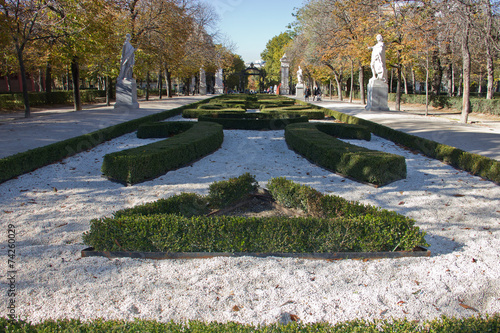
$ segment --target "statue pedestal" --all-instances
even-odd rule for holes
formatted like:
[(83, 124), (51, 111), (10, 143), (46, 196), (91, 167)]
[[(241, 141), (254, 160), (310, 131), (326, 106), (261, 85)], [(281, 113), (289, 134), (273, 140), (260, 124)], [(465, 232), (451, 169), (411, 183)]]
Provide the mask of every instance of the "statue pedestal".
[(296, 98), (300, 98), (300, 99), (304, 98), (304, 85), (302, 84), (297, 84), (296, 87)]
[(384, 82), (375, 78), (372, 78), (369, 80), (367, 92), (368, 90), (367, 105), (365, 106), (365, 110), (370, 111), (389, 111), (388, 102), (388, 85)]
[(137, 101), (137, 88), (135, 79), (122, 79), (117, 82), (116, 87), (116, 102), (113, 108), (124, 108), (135, 109), (139, 108), (139, 104)]

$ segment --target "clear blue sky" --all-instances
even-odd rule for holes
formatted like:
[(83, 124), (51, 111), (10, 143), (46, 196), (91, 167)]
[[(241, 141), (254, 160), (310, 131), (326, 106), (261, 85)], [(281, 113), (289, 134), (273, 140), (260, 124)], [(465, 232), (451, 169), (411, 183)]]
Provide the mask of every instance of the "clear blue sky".
[(274, 37), (287, 30), (287, 25), (296, 20), (291, 14), (297, 11), (293, 8), (301, 8), (305, 0), (204, 0), (212, 5), (217, 12), (220, 19), (218, 25), (219, 31), (235, 44), (236, 48), (233, 52), (240, 55), (245, 62), (253, 62), (260, 59), (260, 54), (265, 48), (268, 41)]

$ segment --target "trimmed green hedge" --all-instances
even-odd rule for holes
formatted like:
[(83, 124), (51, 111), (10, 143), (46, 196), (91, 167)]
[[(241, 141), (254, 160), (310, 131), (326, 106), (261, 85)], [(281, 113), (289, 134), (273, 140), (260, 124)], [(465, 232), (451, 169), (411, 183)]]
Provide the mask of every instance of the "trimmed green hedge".
[[(413, 220), (397, 213), (349, 202), (339, 197), (323, 195), (312, 188), (296, 184), (284, 178), (271, 179), (268, 183), (269, 191), (275, 200), (287, 206), (305, 209), (312, 217), (302, 218), (276, 217), (262, 218), (249, 218), (234, 216), (206, 217), (196, 213), (204, 213), (207, 205), (219, 208), (235, 202), (256, 190), (257, 184), (254, 177), (247, 173), (237, 178), (211, 184), (208, 196), (204, 199), (196, 195), (184, 194), (116, 212), (113, 218), (94, 219), (90, 223), (90, 230), (83, 235), (84, 242), (98, 251), (195, 252), (283, 252), (287, 253), (302, 252), (356, 252), (410, 250), (419, 245), (426, 246), (424, 235), (415, 225)], [(180, 216), (185, 212), (189, 212), (189, 216)]]
[[(483, 113), (495, 115), (500, 115), (500, 99), (488, 100), (484, 98), (470, 97), (471, 112), (479, 113)], [(463, 97), (451, 97), (444, 95), (429, 95), (429, 101), (431, 106), (440, 108), (444, 107), (451, 108), (461, 111), (463, 106)], [(426, 96), (418, 94), (401, 94), (401, 100), (403, 103), (420, 104), (426, 104)], [(389, 101), (395, 101), (396, 93), (389, 93)]]
[(77, 319), (46, 320), (35, 324), (23, 320), (15, 321), (0, 317), (0, 327), (4, 328), (6, 333), (71, 332), (119, 332), (123, 333), (152, 332), (215, 333), (223, 332), (230, 333), (323, 333), (393, 333), (397, 332), (426, 333), (455, 333), (488, 332), (500, 332), (500, 314), (482, 316), (474, 316), (466, 318), (450, 318), (443, 316), (437, 319), (421, 322), (404, 319), (390, 319), (370, 321), (361, 319), (333, 324), (323, 322), (306, 324), (298, 322), (293, 322), (285, 325), (278, 323), (256, 326), (232, 322), (223, 323), (211, 322), (191, 321), (187, 323), (163, 322), (137, 319), (133, 321), (96, 319), (88, 321)]
[(110, 154), (105, 155), (102, 167), (102, 171), (104, 175), (113, 180), (123, 183), (130, 184), (134, 184), (163, 175), (169, 171), (187, 164), (218, 149), (221, 145), (223, 141), (223, 130), (221, 125), (214, 123), (206, 122), (196, 123), (196, 124), (186, 131), (169, 139), (147, 145)]
[(418, 151), (427, 156), (444, 162), (452, 166), (496, 183), (500, 183), (500, 162), (496, 160), (489, 158), (430, 140), (402, 132), (383, 125), (378, 124), (371, 121), (362, 119), (333, 110), (325, 109), (325, 113), (345, 123), (361, 125), (367, 127), (373, 134), (402, 145), (408, 148)]
[[(292, 149), (320, 166), (356, 180), (369, 183), (376, 185), (384, 185), (394, 181), (406, 178), (406, 165), (404, 157), (388, 153), (371, 150), (346, 143), (333, 137), (318, 129), (317, 124), (311, 123), (305, 124), (291, 124), (285, 128), (285, 138), (287, 143)], [(323, 129), (328, 126), (343, 126), (340, 124), (325, 124), (320, 126)]]
[(258, 188), (258, 184), (254, 176), (249, 173), (246, 173), (236, 178), (231, 178), (228, 180), (215, 182), (210, 185), (208, 199), (210, 205), (215, 208), (223, 208), (245, 198), (250, 194), (255, 192)]
[(90, 231), (83, 235), (84, 242), (98, 251), (182, 252), (253, 252), (276, 253), (314, 253), (337, 252), (369, 252), (392, 251), (399, 249), (410, 250), (425, 242), (418, 228), (370, 217), (324, 219), (311, 217), (303, 218), (279, 217), (251, 218), (236, 216), (197, 216), (187, 217), (176, 214), (159, 214), (155, 215), (136, 215), (131, 217), (105, 218), (90, 221)]
[(260, 111), (263, 113), (268, 113), (272, 115), (280, 114), (284, 114), (288, 117), (297, 116), (305, 116), (309, 118), (307, 119), (324, 119), (325, 115), (324, 111), (316, 109), (302, 109), (288, 110), (284, 108), (270, 109), (272, 108), (266, 108)]
[(74, 155), (78, 153), (92, 148), (104, 142), (137, 130), (140, 125), (144, 123), (159, 121), (181, 114), (183, 109), (195, 107), (201, 102), (197, 102), (192, 104), (154, 114), (111, 126), (100, 130), (37, 148), (13, 155), (0, 159), (0, 183), (4, 182), (15, 177), (32, 171), (36, 169)]
[[(38, 106), (55, 105), (64, 105), (73, 103), (73, 91), (55, 91), (50, 93), (42, 92), (29, 92), (29, 98), (30, 106), (34, 107)], [(22, 93), (15, 93), (11, 94), (0, 94), (0, 109), (5, 110), (18, 110), (24, 108), (24, 102)], [(80, 98), (83, 103), (90, 103), (95, 102), (98, 97), (105, 97), (105, 90), (88, 89), (90, 90), (80, 90)]]
[[(368, 242), (376, 239), (380, 247), (380, 242), (385, 242), (386, 248), (396, 244), (393, 250), (397, 248), (409, 250), (418, 245), (427, 246), (422, 234), (419, 229), (414, 227), (414, 220), (404, 216), (395, 212), (368, 205), (364, 205), (354, 201), (349, 201), (341, 197), (332, 195), (324, 195), (311, 187), (295, 183), (283, 177), (278, 177), (268, 181), (267, 187), (273, 198), (279, 203), (287, 207), (295, 208), (303, 210), (311, 215), (317, 216), (323, 218), (343, 218), (349, 221), (352, 219), (363, 219), (363, 224), (361, 234), (371, 234), (370, 238), (364, 240)], [(352, 239), (347, 242), (351, 243)]]
[(239, 108), (227, 108), (225, 109), (184, 109), (182, 112), (182, 117), (185, 118), (199, 118), (200, 116), (204, 116), (223, 113), (245, 113), (246, 111), (245, 109)]
[[(234, 118), (229, 118), (222, 114), (215, 114), (211, 116), (201, 116), (197, 119), (200, 121), (209, 121), (218, 123), (222, 125), (224, 129), (258, 130), (283, 130), (288, 125), (294, 123), (299, 123), (308, 122), (308, 118), (305, 116), (298, 116), (287, 118), (274, 118), (273, 115), (265, 116), (255, 113), (247, 113), (241, 115), (247, 117), (245, 118), (238, 116)], [(268, 119), (261, 119), (266, 118)]]

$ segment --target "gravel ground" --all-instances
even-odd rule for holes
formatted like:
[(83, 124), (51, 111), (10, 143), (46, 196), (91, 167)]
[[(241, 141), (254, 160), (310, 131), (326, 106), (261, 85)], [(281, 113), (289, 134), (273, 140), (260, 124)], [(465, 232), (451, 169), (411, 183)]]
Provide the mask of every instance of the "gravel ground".
[[(407, 318), (411, 320), (427, 320), (445, 315), (461, 317), (500, 312), (500, 187), (434, 160), (401, 148), (386, 140), (376, 137), (369, 141), (349, 141), (360, 145), (405, 156), (408, 169), (408, 178), (379, 188), (349, 180), (314, 165), (287, 148), (282, 131), (227, 131), (222, 147), (214, 153), (190, 165), (153, 180), (128, 187), (107, 180), (101, 175), (100, 168), (105, 154), (155, 141), (137, 139), (134, 133), (125, 135), (90, 150), (0, 184), (0, 213), (4, 235), (0, 247), (5, 254), (1, 263), (1, 288), (8, 291), (8, 285), (7, 228), (12, 224), (16, 229), (15, 286), (16, 316), (36, 322), (50, 318), (152, 319), (166, 322), (192, 320), (264, 324), (289, 321), (292, 314), (304, 322), (326, 321), (332, 323), (361, 318)], [(111, 215), (114, 211), (184, 192), (207, 194), (209, 183), (238, 176), (246, 172), (252, 173), (263, 187), (270, 178), (284, 176), (294, 181), (311, 186), (326, 194), (332, 194), (393, 210), (415, 219), (418, 226), (424, 231), (432, 253), (431, 258), (325, 261), (253, 257), (155, 261), (133, 259), (81, 258), (80, 251), (85, 248), (80, 236), (88, 229), (90, 219)], [(0, 301), (5, 316), (9, 299), (5, 292)]]

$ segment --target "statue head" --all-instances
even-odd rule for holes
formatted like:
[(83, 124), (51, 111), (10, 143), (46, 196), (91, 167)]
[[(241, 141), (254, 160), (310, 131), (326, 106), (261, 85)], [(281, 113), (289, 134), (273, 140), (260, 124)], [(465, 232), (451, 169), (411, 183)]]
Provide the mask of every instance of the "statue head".
[(381, 34), (379, 34), (376, 36), (376, 40), (379, 42), (383, 42), (383, 38)]
[(130, 41), (131, 37), (131, 36), (128, 32), (126, 35), (126, 41)]

